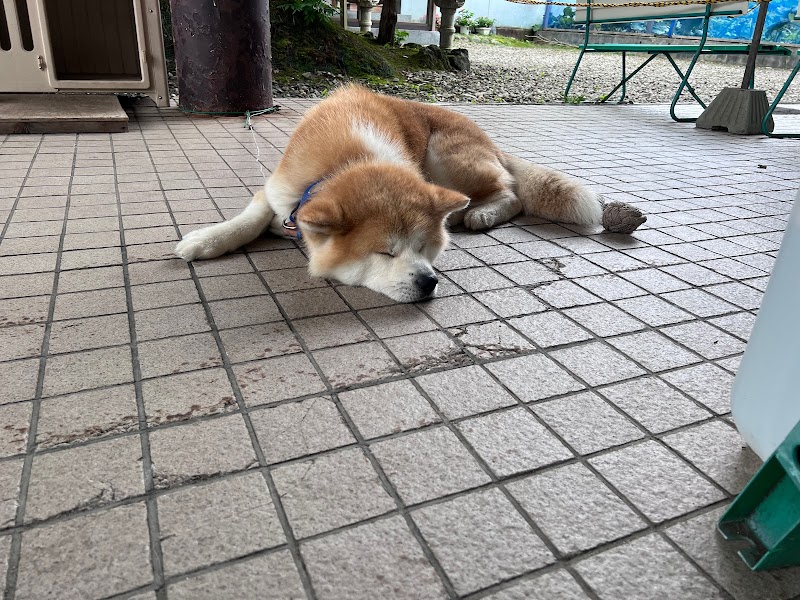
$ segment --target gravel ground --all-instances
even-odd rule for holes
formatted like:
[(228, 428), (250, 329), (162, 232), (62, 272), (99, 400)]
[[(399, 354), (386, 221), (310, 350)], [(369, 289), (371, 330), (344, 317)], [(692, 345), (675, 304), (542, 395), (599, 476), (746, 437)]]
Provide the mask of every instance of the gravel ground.
[[(428, 71), (404, 74), (405, 81), (399, 78), (387, 84), (367, 84), (374, 89), (396, 96), (430, 101), (495, 103), (500, 102), (535, 104), (561, 102), (561, 96), (577, 56), (577, 50), (567, 47), (543, 44), (529, 48), (511, 47), (486, 43), (477, 43), (457, 35), (454, 46), (468, 49), (473, 69), (467, 73), (457, 73)], [(620, 75), (620, 56), (616, 54), (590, 54), (585, 57), (571, 92), (576, 100), (594, 101), (613, 87)], [(635, 103), (669, 103), (680, 79), (664, 57), (658, 57), (628, 85), (628, 101)], [(744, 67), (701, 60), (695, 68), (691, 81), (701, 98), (712, 100), (723, 87), (740, 85)], [(303, 78), (290, 84), (274, 84), (274, 96), (279, 97), (320, 97), (348, 78), (328, 73), (306, 73)], [(782, 86), (790, 70), (761, 67), (756, 71), (756, 84), (772, 98)], [(800, 84), (794, 84), (784, 98), (785, 103), (800, 103)], [(629, 72), (646, 59), (646, 55), (628, 55)], [(685, 70), (689, 60), (676, 60)], [(684, 94), (688, 103), (690, 95)]]

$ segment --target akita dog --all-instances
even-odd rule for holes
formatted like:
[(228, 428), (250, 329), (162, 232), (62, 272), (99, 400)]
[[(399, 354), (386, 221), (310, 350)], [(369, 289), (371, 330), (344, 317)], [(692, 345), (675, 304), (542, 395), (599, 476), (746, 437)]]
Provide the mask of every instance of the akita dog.
[(241, 214), (227, 221), (188, 233), (176, 247), (176, 254), (187, 261), (217, 257), (247, 244), (267, 229), (277, 236), (302, 238), (309, 255), (309, 272), (314, 276), (335, 279), (346, 284), (364, 286), (404, 303), (433, 296), (438, 280), (431, 264), (448, 244), (447, 224), (462, 224), (470, 230), (483, 230), (504, 223), (521, 213), (556, 221), (586, 225), (604, 225), (607, 230), (629, 233), (647, 219), (635, 208), (621, 203), (604, 204), (600, 196), (567, 176), (501, 152), (482, 129), (466, 117), (443, 108), (380, 95), (357, 86), (345, 86), (307, 112), (292, 136), (277, 169)]

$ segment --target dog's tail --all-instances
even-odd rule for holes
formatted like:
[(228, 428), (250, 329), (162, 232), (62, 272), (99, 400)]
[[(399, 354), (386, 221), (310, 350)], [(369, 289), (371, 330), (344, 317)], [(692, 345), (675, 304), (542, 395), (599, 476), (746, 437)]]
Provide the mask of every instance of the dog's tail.
[(526, 215), (535, 216), (559, 222), (572, 223), (585, 226), (601, 226), (609, 232), (630, 234), (648, 219), (637, 207), (621, 202), (604, 202), (601, 195), (589, 189), (575, 180), (557, 171), (539, 166), (519, 158), (504, 153), (501, 157), (502, 164), (511, 174), (514, 180), (514, 191), (521, 202)]
[(510, 172), (514, 179), (514, 191), (521, 202), (525, 214), (560, 222), (574, 223), (579, 225), (596, 226), (601, 224), (603, 215), (603, 203), (599, 194), (595, 193), (576, 181), (557, 171), (539, 166), (527, 161), (504, 153), (501, 159), (503, 166)]

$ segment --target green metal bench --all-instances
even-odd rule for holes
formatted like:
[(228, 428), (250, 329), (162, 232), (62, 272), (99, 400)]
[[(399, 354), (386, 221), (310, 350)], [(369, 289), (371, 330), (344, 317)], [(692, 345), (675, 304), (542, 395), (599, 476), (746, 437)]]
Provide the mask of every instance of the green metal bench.
[[(585, 25), (585, 36), (578, 58), (563, 95), (567, 99), (583, 57), (588, 52), (603, 52), (620, 53), (622, 57), (622, 76), (620, 82), (607, 94), (600, 99), (604, 103), (621, 88), (621, 96), (618, 102), (623, 102), (626, 96), (626, 84), (660, 54), (665, 56), (680, 78), (680, 83), (673, 97), (670, 107), (670, 115), (676, 122), (695, 122), (696, 118), (677, 117), (675, 108), (685, 89), (705, 110), (706, 106), (689, 82), (689, 78), (700, 56), (710, 54), (748, 54), (750, 48), (749, 44), (706, 44), (711, 16), (723, 16), (734, 17), (748, 12), (748, 3), (737, 0), (725, 1), (707, 5), (622, 7), (618, 8), (605, 6), (595, 8), (591, 6), (592, 0), (584, 0), (588, 6), (577, 10), (573, 23)], [(621, 44), (589, 42), (591, 25), (606, 23), (661, 20), (662, 19), (703, 18), (702, 33), (697, 43), (687, 44)], [(627, 53), (643, 53), (651, 55), (629, 75), (626, 70), (626, 57)], [(761, 55), (791, 55), (792, 50), (777, 45), (761, 44), (758, 50)], [(672, 55), (692, 53), (692, 59), (685, 73), (678, 66)], [(601, 0), (603, 4), (626, 1), (622, 0)]]

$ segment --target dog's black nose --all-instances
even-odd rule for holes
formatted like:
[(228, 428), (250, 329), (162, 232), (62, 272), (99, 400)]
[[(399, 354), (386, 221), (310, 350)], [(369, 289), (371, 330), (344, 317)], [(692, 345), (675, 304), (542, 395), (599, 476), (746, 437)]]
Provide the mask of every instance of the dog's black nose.
[(425, 296), (429, 296), (433, 292), (436, 287), (438, 283), (438, 279), (435, 275), (431, 274), (419, 274), (415, 279), (415, 285), (422, 291)]

